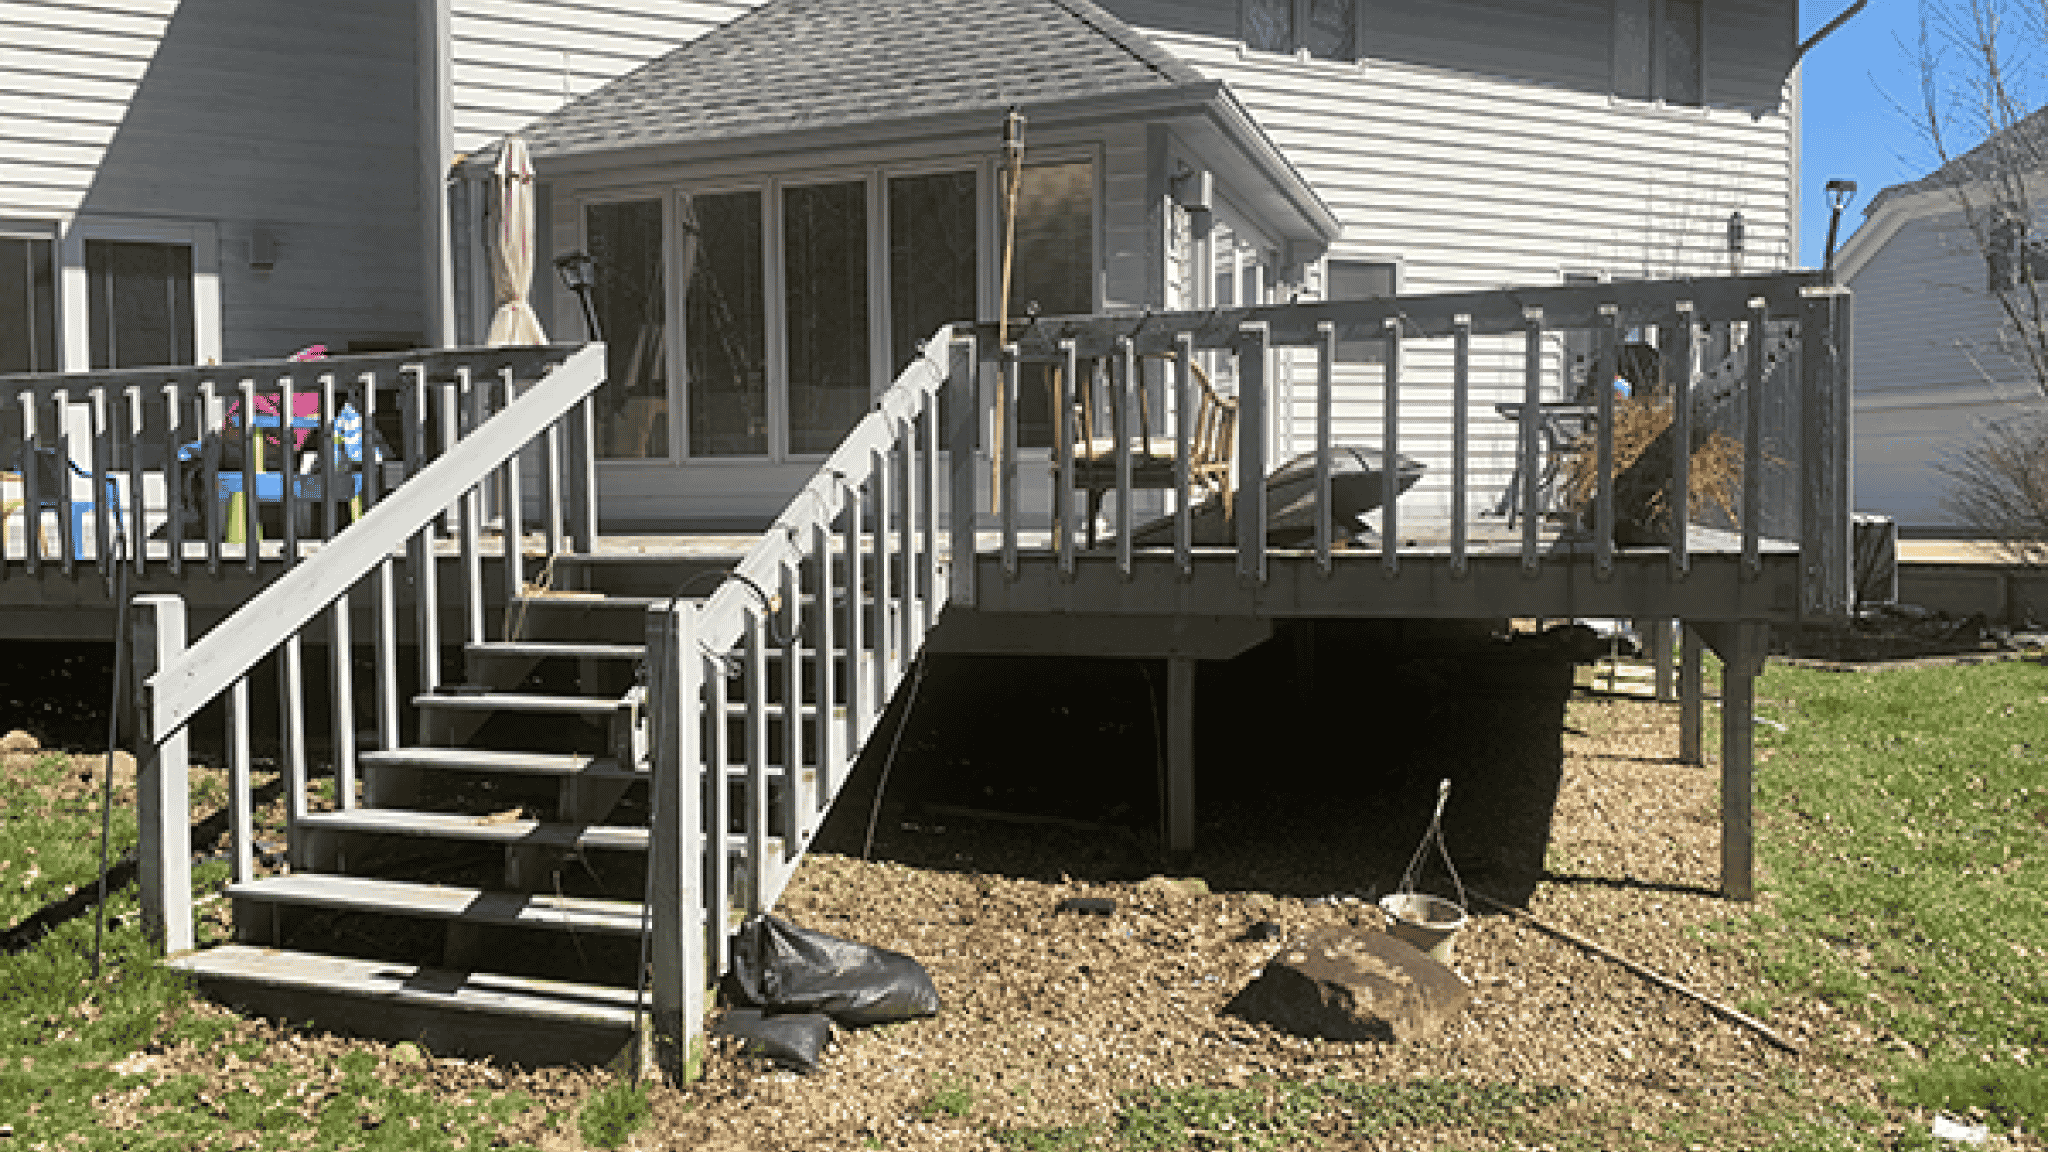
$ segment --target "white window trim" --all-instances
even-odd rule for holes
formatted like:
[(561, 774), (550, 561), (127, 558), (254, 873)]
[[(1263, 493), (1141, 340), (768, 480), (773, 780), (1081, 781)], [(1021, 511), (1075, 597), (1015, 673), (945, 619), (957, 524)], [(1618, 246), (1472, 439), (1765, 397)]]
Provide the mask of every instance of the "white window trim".
[(88, 239), (188, 245), (192, 251), (193, 358), (197, 364), (219, 364), (222, 353), (220, 280), (217, 225), (201, 221), (180, 222), (121, 217), (82, 216), (72, 219), (63, 230), (58, 247), (58, 319), (60, 327), (60, 362), (63, 372), (91, 371), (89, 283), (85, 259), (85, 245)]

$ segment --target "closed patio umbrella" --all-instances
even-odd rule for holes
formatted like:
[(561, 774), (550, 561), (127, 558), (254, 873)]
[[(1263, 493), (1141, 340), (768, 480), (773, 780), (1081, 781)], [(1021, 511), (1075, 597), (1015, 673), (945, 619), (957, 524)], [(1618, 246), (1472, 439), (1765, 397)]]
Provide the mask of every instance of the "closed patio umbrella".
[(534, 207), (533, 170), (523, 138), (509, 134), (505, 139), (495, 166), (496, 209), (491, 261), (496, 308), (485, 341), (489, 346), (546, 344), (547, 337), (527, 298), (533, 270), (534, 232)]

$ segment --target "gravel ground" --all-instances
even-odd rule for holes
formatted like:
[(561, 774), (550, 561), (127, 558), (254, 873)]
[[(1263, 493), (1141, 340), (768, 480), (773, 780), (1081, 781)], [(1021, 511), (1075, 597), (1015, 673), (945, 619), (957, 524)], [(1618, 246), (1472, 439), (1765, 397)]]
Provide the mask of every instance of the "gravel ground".
[[(1888, 1108), (1867, 1068), (1888, 1043), (1812, 1003), (1779, 1004), (1770, 1023), (1802, 1047), (1796, 1057), (1615, 965), (1505, 916), (1478, 913), (1457, 939), (1455, 967), (1476, 993), (1470, 1008), (1439, 1037), (1409, 1044), (1299, 1040), (1219, 1014), (1279, 945), (1244, 938), (1251, 924), (1273, 920), (1290, 936), (1324, 926), (1382, 927), (1375, 879), (1349, 863), (1361, 821), (1328, 812), (1210, 827), (1197, 867), (1211, 892), (1164, 880), (1139, 837), (1096, 831), (963, 820), (890, 820), (871, 858), (815, 853), (795, 877), (779, 912), (804, 925), (909, 953), (927, 965), (945, 1004), (936, 1018), (838, 1035), (816, 1074), (797, 1077), (715, 1044), (701, 1082), (653, 1092), (653, 1122), (629, 1146), (646, 1149), (996, 1149), (999, 1131), (1105, 1123), (1135, 1090), (1334, 1078), (1381, 1084), (1423, 1079), (1569, 1089), (1572, 1098), (1522, 1117), (1525, 1147), (1728, 1147), (1750, 1142), (1758, 1113), (1841, 1125), (1845, 1105), (1871, 1109), (1856, 1126), (1885, 1142), (1932, 1119)], [(1546, 877), (1528, 900), (1529, 910), (1731, 1004), (1752, 1003), (1765, 992), (1754, 966), (1727, 931), (1747, 910), (1718, 898), (1717, 770), (1674, 762), (1676, 708), (1629, 699), (1580, 697), (1570, 705)], [(569, 1114), (610, 1075), (598, 1069), (513, 1069), (481, 1061), (421, 1059), (417, 1051), (383, 1060), (383, 1076), (453, 1096), (523, 1090), (539, 1103), (499, 1138), (551, 1150), (581, 1147)], [(333, 1078), (338, 1054), (359, 1047), (394, 1057), (391, 1046), (240, 1021), (239, 1034), (270, 1041), (268, 1062), (302, 1067), (310, 1084)], [(1500, 1148), (1499, 1133), (1410, 1126), (1337, 1147)], [(189, 1072), (232, 1083), (217, 1051), (183, 1047), (137, 1054), (160, 1077)], [(1054, 912), (1064, 897), (1114, 897), (1108, 918)], [(924, 1107), (939, 1091), (972, 1104), (960, 1115)], [(108, 1100), (111, 1126), (141, 1122)], [(2004, 1146), (2042, 1149), (2031, 1136)]]

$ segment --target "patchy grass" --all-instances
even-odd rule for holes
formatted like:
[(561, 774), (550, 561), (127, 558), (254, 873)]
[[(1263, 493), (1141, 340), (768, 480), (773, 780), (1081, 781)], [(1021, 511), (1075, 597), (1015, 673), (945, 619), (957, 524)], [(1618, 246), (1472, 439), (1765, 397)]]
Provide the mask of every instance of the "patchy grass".
[(1318, 1144), (1333, 1138), (1359, 1140), (1400, 1128), (1459, 1128), (1502, 1140), (1529, 1128), (1529, 1114), (1574, 1097), (1562, 1088), (1423, 1081), (1387, 1085), (1328, 1079), (1310, 1082), (1289, 1082), (1260, 1078), (1241, 1088), (1191, 1088), (1134, 1094), (1109, 1126), (997, 1130), (992, 1134), (1003, 1146), (1040, 1152), (1055, 1152), (1100, 1146), (1137, 1150), (1191, 1149), (1260, 1152)]
[(601, 1148), (618, 1148), (645, 1125), (650, 1115), (650, 1105), (646, 1088), (619, 1081), (592, 1094), (579, 1113), (578, 1126), (583, 1139), (588, 1144)]
[(1887, 1091), (1901, 1104), (1979, 1117), (1997, 1128), (2048, 1133), (2048, 671), (2030, 661), (1845, 674), (1773, 665), (1759, 682), (1759, 713), (1785, 727), (1757, 726), (1759, 841), (1770, 899), (1748, 921), (1747, 936), (1781, 1003), (1792, 997), (1817, 999), (1850, 1038), (1871, 1030), (1886, 1054)]

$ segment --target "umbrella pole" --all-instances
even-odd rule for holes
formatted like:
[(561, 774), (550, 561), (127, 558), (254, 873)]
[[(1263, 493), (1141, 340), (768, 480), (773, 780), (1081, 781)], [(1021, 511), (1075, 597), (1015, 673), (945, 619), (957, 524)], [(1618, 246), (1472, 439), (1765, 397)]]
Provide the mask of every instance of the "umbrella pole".
[[(1007, 346), (1008, 308), (1012, 279), (1017, 210), (1024, 150), (1023, 133), (1026, 118), (1013, 108), (1006, 116), (1003, 145), (1008, 178), (1005, 193), (1005, 235), (1002, 261), (999, 318), (998, 354)], [(991, 469), (991, 514), (999, 514), (1001, 509), (1001, 490), (1004, 460), (1004, 421), (1015, 416), (1006, 412), (1008, 388), (999, 387), (996, 393), (994, 411), (994, 429), (990, 447)]]

